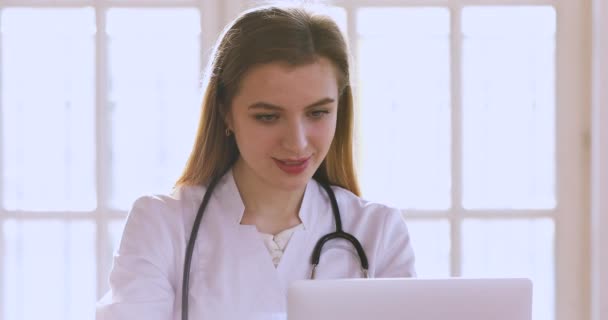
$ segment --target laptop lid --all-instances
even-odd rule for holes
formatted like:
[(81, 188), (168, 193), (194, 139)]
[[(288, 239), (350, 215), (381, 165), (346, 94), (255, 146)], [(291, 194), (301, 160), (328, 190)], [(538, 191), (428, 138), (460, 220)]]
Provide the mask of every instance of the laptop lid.
[(288, 289), (287, 320), (334, 320), (338, 319), (353, 320), (523, 320), (531, 320), (532, 294), (532, 282), (527, 279), (470, 279), (460, 278), (438, 279), (355, 279), (333, 280), (315, 280), (295, 281)]

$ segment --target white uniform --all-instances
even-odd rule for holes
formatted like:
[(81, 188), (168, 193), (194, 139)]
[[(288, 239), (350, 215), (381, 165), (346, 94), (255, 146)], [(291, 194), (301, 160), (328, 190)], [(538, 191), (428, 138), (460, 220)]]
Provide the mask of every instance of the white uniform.
[[(313, 179), (307, 185), (299, 213), (303, 227), (294, 232), (276, 268), (273, 261), (255, 226), (240, 224), (244, 207), (231, 172), (228, 172), (216, 186), (201, 223), (192, 259), (189, 294), (189, 318), (193, 320), (242, 319), (278, 319), (286, 312), (286, 290), (293, 280), (309, 279), (311, 271), (310, 256), (319, 238), (336, 229), (327, 192)], [(110, 277), (110, 290), (97, 305), (97, 320), (110, 320), (135, 319), (158, 320), (181, 319), (181, 298), (184, 257), (193, 222), (205, 191), (205, 187), (180, 187), (170, 196), (142, 197), (135, 202), (129, 214), (120, 245), (116, 253)], [(406, 226), (399, 210), (362, 200), (345, 189), (333, 187), (339, 205), (344, 231), (352, 234), (360, 241), (368, 257), (370, 277), (414, 277), (414, 256)], [(358, 256), (350, 243), (339, 239), (328, 242), (324, 247), (316, 273), (316, 279), (357, 278), (362, 276)]]

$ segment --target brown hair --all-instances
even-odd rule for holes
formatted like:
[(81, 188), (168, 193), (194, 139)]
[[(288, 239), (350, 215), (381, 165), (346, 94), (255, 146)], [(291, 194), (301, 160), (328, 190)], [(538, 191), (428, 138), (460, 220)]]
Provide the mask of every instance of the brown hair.
[(232, 100), (238, 92), (241, 80), (246, 72), (255, 65), (281, 61), (291, 66), (297, 66), (312, 63), (321, 56), (331, 61), (337, 71), (339, 95), (336, 132), (326, 157), (314, 175), (315, 179), (321, 182), (343, 187), (358, 195), (360, 194), (353, 161), (353, 100), (350, 82), (348, 54), (346, 43), (336, 23), (327, 16), (316, 14), (300, 7), (282, 8), (273, 6), (257, 8), (244, 13), (233, 22), (224, 32), (214, 50), (208, 72), (207, 86), (202, 100), (202, 111), (194, 146), (182, 176), (177, 180), (177, 185), (206, 185), (213, 178), (224, 174), (237, 160), (239, 152), (233, 135), (227, 136), (225, 118), (229, 110)]

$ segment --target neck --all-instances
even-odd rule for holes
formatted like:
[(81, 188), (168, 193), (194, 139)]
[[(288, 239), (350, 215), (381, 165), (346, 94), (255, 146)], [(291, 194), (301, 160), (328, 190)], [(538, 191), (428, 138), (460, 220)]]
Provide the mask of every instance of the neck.
[(246, 224), (255, 225), (260, 232), (275, 234), (281, 231), (301, 223), (299, 216), (299, 212), (305, 189), (305, 187), (295, 190), (284, 190), (268, 184), (253, 173), (251, 169), (247, 168), (245, 163), (239, 159), (235, 164), (233, 168), (233, 176), (243, 202), (245, 209), (241, 224)]

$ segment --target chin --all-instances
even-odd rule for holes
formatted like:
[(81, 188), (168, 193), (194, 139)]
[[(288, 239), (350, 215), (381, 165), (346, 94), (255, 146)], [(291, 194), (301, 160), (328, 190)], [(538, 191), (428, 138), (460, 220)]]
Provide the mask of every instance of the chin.
[(277, 179), (277, 186), (286, 191), (296, 191), (306, 187), (311, 178), (307, 175), (303, 174), (299, 176), (293, 176), (291, 177), (283, 175)]
[(312, 178), (314, 171), (310, 172), (303, 172), (297, 175), (290, 175), (286, 173), (279, 169), (278, 168), (278, 173), (274, 184), (278, 187), (286, 191), (294, 190), (292, 191), (300, 190), (305, 187)]

